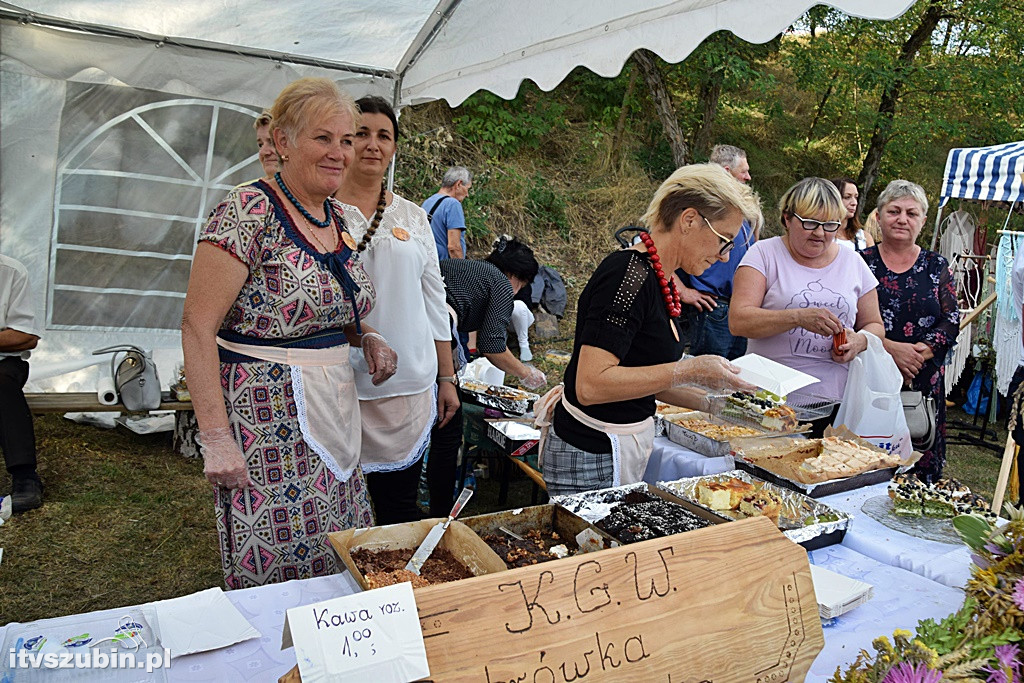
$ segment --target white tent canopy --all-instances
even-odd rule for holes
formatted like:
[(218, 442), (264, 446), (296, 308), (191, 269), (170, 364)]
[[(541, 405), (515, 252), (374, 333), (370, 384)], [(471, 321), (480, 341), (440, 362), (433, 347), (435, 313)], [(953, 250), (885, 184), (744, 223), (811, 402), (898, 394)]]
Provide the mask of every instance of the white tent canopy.
[[(264, 0), (150, 0), (146, 2), (65, 0), (0, 2), (0, 251), (28, 265), (45, 334), (32, 364), (37, 388), (66, 389), (74, 378), (39, 384), (46, 367), (75, 360), (108, 343), (125, 342), (155, 349), (165, 384), (180, 353), (177, 329), (195, 235), (208, 211), (231, 185), (259, 175), (250, 121), (288, 82), (305, 75), (329, 76), (356, 96), (379, 93), (401, 106), (442, 98), (454, 106), (481, 88), (512, 98), (525, 78), (551, 90), (578, 65), (605, 76), (616, 75), (634, 50), (647, 47), (671, 63), (681, 61), (710, 34), (725, 29), (752, 43), (770, 40), (813, 5), (805, 0), (517, 0), (369, 0), (268, 2)], [(913, 0), (834, 0), (828, 4), (852, 15), (889, 20), (905, 11)]]

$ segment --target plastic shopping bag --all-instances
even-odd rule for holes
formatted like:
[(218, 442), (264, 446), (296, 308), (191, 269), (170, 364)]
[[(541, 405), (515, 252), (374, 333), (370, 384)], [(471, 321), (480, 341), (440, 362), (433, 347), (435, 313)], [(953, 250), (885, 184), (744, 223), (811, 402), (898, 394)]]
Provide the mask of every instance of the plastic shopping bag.
[(850, 362), (849, 373), (841, 405), (834, 422), (834, 428), (844, 425), (852, 432), (880, 448), (898, 455), (905, 462), (912, 453), (912, 444), (902, 405), (900, 393), (903, 383), (903, 377), (891, 356), (886, 352), (880, 339), (871, 333), (863, 332), (868, 340), (868, 347)]

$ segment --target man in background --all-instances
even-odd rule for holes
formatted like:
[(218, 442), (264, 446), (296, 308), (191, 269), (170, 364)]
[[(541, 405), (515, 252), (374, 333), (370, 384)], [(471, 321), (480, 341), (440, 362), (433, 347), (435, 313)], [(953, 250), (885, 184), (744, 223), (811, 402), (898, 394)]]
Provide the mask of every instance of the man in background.
[[(691, 276), (679, 268), (676, 272), (675, 284), (679, 289), (684, 308), (683, 314), (689, 320), (689, 352), (693, 355), (714, 354), (732, 360), (746, 354), (747, 338), (733, 336), (729, 330), (728, 320), (733, 278), (737, 267), (750, 246), (757, 238), (756, 230), (745, 220), (735, 239), (735, 246), (729, 254), (729, 260), (725, 262), (717, 261), (699, 276)], [(709, 160), (725, 168), (734, 178), (745, 184), (751, 180), (746, 152), (740, 148), (725, 144), (713, 147)]]
[(36, 454), (33, 418), (22, 390), (28, 378), (30, 350), (36, 347), (40, 337), (29, 296), (28, 275), (25, 267), (16, 260), (0, 254), (0, 448), (3, 452), (6, 468), (13, 480), (11, 493), (13, 512), (18, 513), (40, 507), (42, 503), (42, 484), (36, 471)]
[(448, 169), (443, 178), (439, 191), (423, 202), (422, 207), (427, 213), (434, 237), (439, 259), (443, 261), (448, 258), (466, 258), (466, 244), (465, 235), (466, 225), (462, 202), (468, 196), (472, 183), (471, 173), (465, 167), (455, 166)]

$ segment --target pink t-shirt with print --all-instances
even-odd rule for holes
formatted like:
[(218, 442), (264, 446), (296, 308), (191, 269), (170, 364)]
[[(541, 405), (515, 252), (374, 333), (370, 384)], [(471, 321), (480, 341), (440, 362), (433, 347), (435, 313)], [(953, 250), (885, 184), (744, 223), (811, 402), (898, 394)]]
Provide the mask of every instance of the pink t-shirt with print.
[[(840, 248), (833, 262), (822, 268), (812, 268), (797, 264), (780, 236), (759, 241), (747, 252), (739, 267), (749, 266), (761, 273), (767, 280), (767, 288), (762, 307), (771, 310), (806, 308), (826, 308), (836, 315), (846, 328), (853, 329), (856, 321), (858, 300), (877, 286), (878, 282), (859, 254), (853, 250)], [(747, 350), (818, 378), (820, 381), (799, 392), (837, 399), (843, 396), (849, 366), (831, 360), (832, 337), (815, 334), (799, 327), (784, 333), (766, 338), (749, 340)]]

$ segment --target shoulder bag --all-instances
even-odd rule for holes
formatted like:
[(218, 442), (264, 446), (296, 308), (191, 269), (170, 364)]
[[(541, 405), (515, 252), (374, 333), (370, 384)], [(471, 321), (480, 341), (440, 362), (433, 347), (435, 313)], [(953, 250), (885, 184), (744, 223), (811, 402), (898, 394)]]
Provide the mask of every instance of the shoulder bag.
[[(156, 369), (150, 354), (135, 345), (119, 345), (93, 351), (93, 356), (112, 352), (111, 373), (122, 404), (128, 411), (146, 411), (158, 409), (161, 402), (161, 388)], [(120, 353), (125, 354), (118, 363)]]
[(935, 399), (931, 396), (924, 396), (921, 391), (902, 390), (901, 395), (901, 401), (914, 448), (920, 452), (924, 452), (931, 449), (934, 444), (937, 426)]

